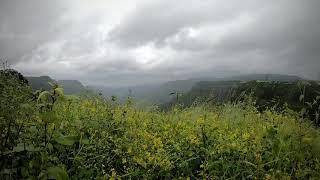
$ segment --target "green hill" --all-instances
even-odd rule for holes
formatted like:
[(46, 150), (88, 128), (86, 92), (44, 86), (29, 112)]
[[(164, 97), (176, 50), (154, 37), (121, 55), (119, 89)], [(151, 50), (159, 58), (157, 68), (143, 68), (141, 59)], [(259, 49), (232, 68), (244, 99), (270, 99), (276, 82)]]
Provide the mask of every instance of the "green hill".
[(193, 105), (207, 103), (217, 103), (219, 104), (229, 102), (244, 102), (248, 96), (252, 97), (258, 110), (263, 111), (271, 108), (280, 111), (287, 107), (297, 112), (303, 111), (304, 115), (313, 121), (317, 124), (320, 124), (319, 114), (320, 109), (318, 109), (320, 102), (320, 86), (319, 82), (311, 81), (279, 82), (281, 81), (211, 81), (197, 83), (190, 91), (176, 98), (171, 100), (171, 102), (163, 104), (161, 107), (165, 110), (169, 110), (173, 107), (178, 104), (183, 107), (189, 107)]
[(64, 93), (68, 95), (77, 94), (79, 94), (85, 91), (86, 89), (79, 80), (61, 80), (57, 81), (48, 76), (41, 76), (39, 77), (26, 77), (29, 82), (29, 83), (33, 90), (40, 90), (38, 89), (48, 90), (51, 88), (49, 82), (53, 82), (57, 83), (64, 88)]
[(48, 90), (50, 89), (50, 84), (47, 82), (56, 82), (56, 81), (48, 76), (42, 76), (38, 77), (26, 77), (29, 82), (29, 83), (33, 90), (37, 90), (41, 89)]
[(241, 75), (228, 77), (223, 79), (224, 80), (230, 80), (247, 81), (256, 81), (254, 80), (263, 81), (271, 81), (288, 82), (292, 82), (296, 81), (303, 80), (303, 79), (297, 76), (291, 75), (273, 74), (249, 74), (247, 75)]
[(168, 103), (162, 105), (162, 108), (167, 110), (171, 108), (177, 104), (179, 104), (183, 106), (188, 107), (196, 103), (201, 103), (210, 101), (221, 102), (225, 102), (231, 99), (236, 89), (240, 86), (241, 82), (242, 81), (202, 81), (204, 82), (199, 82), (194, 85), (191, 89), (191, 90), (183, 94), (179, 94), (181, 95), (173, 99)]
[(79, 94), (85, 91), (86, 91), (86, 89), (80, 81), (76, 80), (60, 80), (59, 79), (58, 84), (63, 87), (65, 95), (66, 94)]
[[(248, 75), (243, 75), (227, 77), (222, 78), (206, 77), (193, 79), (172, 81), (166, 83), (155, 85), (148, 85), (132, 87), (128, 87), (123, 89), (118, 89), (115, 91), (123, 97), (127, 97), (130, 93), (134, 97), (139, 100), (143, 100), (152, 103), (157, 104), (161, 104), (168, 103), (175, 100), (177, 93), (180, 95), (187, 94), (190, 90), (192, 95), (191, 100), (193, 100), (197, 97), (205, 95), (207, 90), (214, 88), (222, 94), (230, 84), (232, 88), (236, 84), (240, 83), (240, 81), (252, 81), (257, 80), (262, 81), (266, 80), (271, 81), (288, 82), (292, 82), (297, 81), (303, 79), (297, 76), (286, 75), (274, 74), (250, 74)], [(189, 98), (189, 95), (185, 95)], [(128, 91), (131, 90), (131, 93)]]

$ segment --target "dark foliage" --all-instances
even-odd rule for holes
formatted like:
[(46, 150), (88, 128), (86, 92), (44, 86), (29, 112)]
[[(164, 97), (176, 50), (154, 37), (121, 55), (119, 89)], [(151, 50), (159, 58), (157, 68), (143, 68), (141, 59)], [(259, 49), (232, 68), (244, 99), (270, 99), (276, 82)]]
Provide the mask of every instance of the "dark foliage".
[(7, 69), (3, 70), (0, 70), (0, 74), (1, 78), (5, 78), (9, 79), (14, 78), (18, 80), (19, 80), (20, 84), (25, 85), (27, 85), (29, 83), (27, 79), (20, 73), (13, 69)]
[(297, 112), (301, 112), (303, 117), (310, 119), (315, 122), (315, 124), (319, 125), (319, 116), (320, 98), (319, 100), (320, 92), (320, 87), (319, 82), (311, 81), (293, 81), (289, 82), (273, 81), (251, 81), (247, 82), (235, 81), (215, 81), (211, 82), (207, 81), (208, 82), (198, 82), (189, 92), (184, 94), (161, 106), (162, 110), (169, 110), (173, 107), (178, 104), (183, 107), (189, 107), (193, 105), (207, 103), (219, 104), (227, 102), (231, 102), (236, 103), (245, 101), (248, 96), (253, 97), (255, 101), (256, 108), (261, 112), (270, 109), (280, 112), (285, 109), (289, 108)]

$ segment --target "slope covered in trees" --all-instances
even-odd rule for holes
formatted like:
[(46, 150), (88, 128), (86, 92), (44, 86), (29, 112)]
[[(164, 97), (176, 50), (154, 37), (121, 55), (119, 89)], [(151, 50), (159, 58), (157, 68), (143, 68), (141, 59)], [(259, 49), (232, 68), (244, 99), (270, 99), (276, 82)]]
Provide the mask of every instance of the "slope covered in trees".
[(55, 80), (54, 80), (48, 76), (41, 76), (39, 77), (25, 77), (28, 79), (29, 83), (33, 90), (37, 90), (42, 89), (46, 90), (50, 89), (49, 81), (50, 82), (55, 82)]
[(302, 112), (317, 124), (319, 124), (320, 102), (320, 86), (319, 82), (313, 81), (297, 81), (291, 82), (269, 81), (251, 81), (247, 82), (239, 81), (218, 81), (216, 82), (199, 82), (187, 93), (183, 94), (170, 102), (162, 105), (163, 109), (167, 110), (178, 104), (184, 107), (189, 107), (198, 103), (217, 103), (219, 104), (228, 102), (232, 102), (234, 103), (243, 101), (249, 97), (253, 98), (256, 108), (261, 111), (272, 108), (279, 111), (288, 108), (298, 112)]
[(61, 80), (57, 81), (48, 76), (42, 76), (38, 77), (25, 77), (28, 79), (29, 83), (33, 90), (37, 90), (41, 89), (45, 90), (49, 90), (51, 87), (49, 83), (57, 83), (64, 88), (64, 90), (65, 94), (72, 95), (80, 94), (86, 91), (87, 89), (87, 88), (83, 86), (81, 82), (77, 80)]
[(78, 94), (83, 93), (86, 91), (86, 87), (84, 87), (82, 83), (80, 81), (76, 80), (60, 80), (56, 82), (64, 89), (64, 93), (67, 94), (76, 94), (80, 95)]

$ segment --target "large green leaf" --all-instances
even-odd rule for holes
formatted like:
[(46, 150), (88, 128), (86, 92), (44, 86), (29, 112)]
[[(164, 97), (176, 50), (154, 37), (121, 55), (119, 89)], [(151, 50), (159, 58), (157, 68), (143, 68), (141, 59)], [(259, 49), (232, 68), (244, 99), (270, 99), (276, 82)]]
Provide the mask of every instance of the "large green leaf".
[(83, 137), (80, 142), (80, 144), (88, 145), (90, 143), (88, 138), (84, 137)]
[(34, 147), (33, 145), (23, 144), (25, 143), (19, 143), (18, 145), (13, 148), (12, 152), (20, 152), (24, 151), (35, 152), (39, 151), (39, 149)]
[(40, 113), (40, 115), (41, 119), (45, 122), (51, 123), (56, 121), (58, 119), (56, 113), (52, 111), (48, 111), (50, 112), (44, 112)]
[(24, 103), (20, 105), (21, 108), (25, 110), (32, 110), (33, 107), (29, 104), (28, 103)]
[(17, 146), (13, 148), (13, 152), (21, 152), (25, 150), (25, 147), (23, 143), (18, 144)]
[(306, 103), (311, 109), (313, 105), (311, 103), (307, 102)]
[(51, 97), (51, 93), (47, 91), (42, 91), (44, 92), (41, 92), (38, 98), (38, 102), (41, 101), (47, 100), (50, 95)]
[(55, 94), (60, 95), (58, 96), (63, 96), (64, 94), (63, 88), (55, 88), (54, 90)]
[(63, 180), (67, 180), (69, 179), (68, 176), (67, 172), (63, 169), (59, 167), (55, 166), (57, 167), (52, 167), (48, 168), (47, 173), (48, 171), (48, 179)]
[(61, 136), (57, 138), (55, 138), (55, 140), (56, 142), (63, 145), (70, 146), (77, 142), (79, 139), (77, 136)]
[(299, 100), (301, 103), (304, 99), (304, 95), (300, 95)]

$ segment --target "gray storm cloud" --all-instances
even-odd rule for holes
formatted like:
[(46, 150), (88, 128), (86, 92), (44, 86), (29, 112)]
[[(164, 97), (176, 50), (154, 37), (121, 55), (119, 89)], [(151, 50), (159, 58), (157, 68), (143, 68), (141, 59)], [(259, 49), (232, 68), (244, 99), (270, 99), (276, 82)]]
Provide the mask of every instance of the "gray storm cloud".
[(53, 1), (28, 0), (24, 1), (12, 0), (1, 0), (0, 5), (0, 57), (7, 59), (12, 66), (27, 75), (49, 75), (58, 79), (78, 79), (88, 84), (129, 85), (141, 83), (156, 82), (179, 79), (222, 76), (251, 73), (270, 73), (293, 74), (313, 79), (317, 77), (320, 66), (320, 13), (318, 9), (320, 1), (316, 0), (303, 1), (297, 0), (260, 1), (248, 0), (241, 1), (235, 0), (220, 1), (214, 0), (208, 0), (200, 1), (196, 0), (184, 1), (154, 0), (150, 1), (144, 0), (135, 1), (123, 0), (118, 1), (114, 0), (106, 1), (101, 0), (91, 1), (87, 0)]

